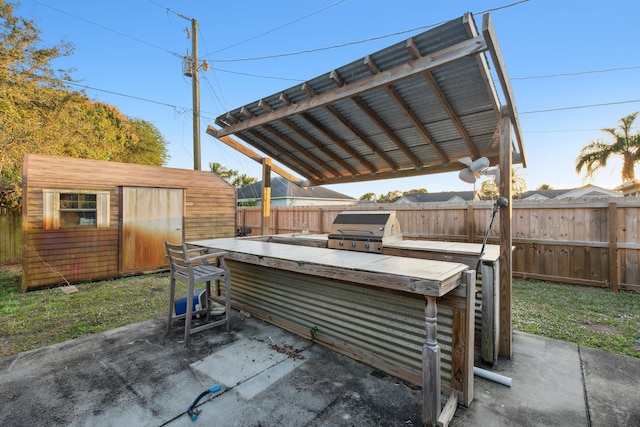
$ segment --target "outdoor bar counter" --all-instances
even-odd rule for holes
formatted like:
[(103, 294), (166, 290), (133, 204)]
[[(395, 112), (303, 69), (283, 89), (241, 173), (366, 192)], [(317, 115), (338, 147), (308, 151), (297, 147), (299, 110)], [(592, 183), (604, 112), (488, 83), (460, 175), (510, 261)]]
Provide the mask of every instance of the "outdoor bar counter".
[[(426, 240), (405, 240), (384, 244), (381, 254), (386, 255), (454, 262), (465, 264), (478, 273), (475, 314), (475, 343), (480, 349), (481, 356), (484, 363), (491, 365), (497, 362), (499, 338), (499, 303), (500, 277), (499, 272), (500, 246), (489, 244), (485, 245), (474, 243)], [(271, 242), (320, 247), (327, 248), (328, 234), (312, 234), (290, 233), (276, 235), (253, 237), (252, 238)]]
[[(440, 392), (462, 399), (461, 404), (469, 405), (473, 398), (473, 342), (475, 291), (475, 271), (460, 263), (377, 254), (336, 250), (297, 242), (276, 243), (278, 236), (264, 236), (260, 238), (227, 238), (188, 242), (194, 245), (227, 253), (226, 259), (231, 271), (231, 297), (233, 306), (257, 317), (366, 363), (376, 368), (423, 387), (423, 421), (428, 425), (435, 425), (440, 414)], [(312, 242), (315, 238), (305, 235), (304, 239)]]

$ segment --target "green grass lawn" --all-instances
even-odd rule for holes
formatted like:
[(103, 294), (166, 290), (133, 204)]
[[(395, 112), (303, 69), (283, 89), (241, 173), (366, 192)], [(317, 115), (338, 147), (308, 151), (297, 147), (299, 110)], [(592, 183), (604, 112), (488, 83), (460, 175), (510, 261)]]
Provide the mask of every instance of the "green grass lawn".
[(537, 281), (513, 280), (513, 326), (515, 330), (536, 334), (608, 351), (636, 357), (640, 357), (640, 294), (631, 292), (612, 293), (609, 289), (559, 284)]
[[(23, 293), (20, 288), (21, 272), (16, 268), (9, 269), (5, 266), (0, 272), (0, 357), (41, 347), (84, 335), (107, 330), (153, 318), (166, 315), (168, 298), (168, 279), (166, 274), (155, 274), (96, 282), (76, 284), (78, 292), (66, 295), (60, 287)], [(640, 358), (640, 294), (626, 292), (614, 293), (605, 289), (555, 284), (538, 281), (513, 280), (513, 329)], [(178, 288), (178, 294), (184, 292), (184, 288)]]

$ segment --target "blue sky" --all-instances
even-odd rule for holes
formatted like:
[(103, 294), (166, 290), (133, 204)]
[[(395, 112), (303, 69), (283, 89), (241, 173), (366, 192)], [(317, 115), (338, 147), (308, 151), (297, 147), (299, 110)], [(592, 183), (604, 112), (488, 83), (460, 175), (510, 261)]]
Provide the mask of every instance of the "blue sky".
[[(125, 114), (152, 122), (169, 142), (170, 167), (193, 169), (192, 95), (191, 79), (182, 76), (182, 57), (192, 50), (186, 31), (192, 23), (179, 15), (199, 21), (199, 57), (208, 61), (211, 70), (201, 73), (202, 170), (214, 161), (259, 179), (262, 167), (204, 133), (217, 115), (305, 81), (421, 32), (427, 27), (472, 12), (480, 28), (483, 11), (500, 8), (490, 12), (513, 88), (523, 131), (528, 167), (520, 172), (530, 190), (546, 183), (557, 189), (583, 186), (587, 181), (575, 172), (575, 160), (581, 148), (591, 140), (607, 138), (599, 129), (616, 126), (620, 118), (640, 109), (640, 56), (638, 52), (637, 18), (640, 14), (640, 3), (636, 0), (612, 0), (605, 2), (587, 2), (575, 0), (488, 0), (439, 2), (420, 0), (288, 0), (225, 2), (202, 0), (113, 0), (100, 2), (81, 0), (22, 0), (16, 14), (35, 21), (44, 45), (56, 44), (64, 39), (76, 45), (74, 55), (56, 61), (54, 67), (75, 69), (72, 76), (91, 98), (115, 105)], [(332, 186), (328, 187), (356, 198), (367, 192), (382, 194), (395, 190), (426, 188), (429, 192), (472, 190), (474, 186), (461, 182), (456, 173)], [(614, 161), (590, 183), (609, 189), (620, 184), (620, 162)], [(309, 50), (307, 54), (284, 55)], [(266, 56), (277, 56), (270, 59), (255, 59)], [(324, 48), (348, 44), (340, 48)]]

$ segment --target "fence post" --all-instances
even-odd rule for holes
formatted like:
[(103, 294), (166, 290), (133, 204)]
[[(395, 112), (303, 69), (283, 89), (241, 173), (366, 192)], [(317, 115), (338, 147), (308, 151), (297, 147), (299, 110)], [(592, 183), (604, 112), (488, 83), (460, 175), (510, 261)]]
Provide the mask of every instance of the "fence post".
[(272, 214), (274, 226), (274, 230), (272, 234), (279, 234), (279, 212), (278, 207), (274, 207), (272, 210), (273, 216)]
[(610, 289), (614, 292), (618, 292), (619, 288), (618, 265), (617, 236), (617, 206), (616, 202), (608, 202), (608, 218), (609, 256), (609, 283)]
[(466, 214), (467, 218), (466, 221), (467, 243), (474, 243), (474, 209), (473, 202), (467, 202), (467, 209)]

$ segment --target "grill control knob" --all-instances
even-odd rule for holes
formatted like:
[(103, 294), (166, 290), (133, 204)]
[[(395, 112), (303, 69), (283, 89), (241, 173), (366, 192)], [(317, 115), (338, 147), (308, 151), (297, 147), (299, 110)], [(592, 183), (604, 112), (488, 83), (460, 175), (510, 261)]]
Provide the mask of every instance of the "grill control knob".
[(355, 241), (354, 243), (353, 241), (351, 244), (352, 247), (355, 247), (356, 245)]
[(342, 241), (340, 241), (339, 244), (339, 246), (344, 246), (344, 242)]
[(365, 243), (364, 247), (366, 248), (364, 249), (369, 249), (369, 243)]

